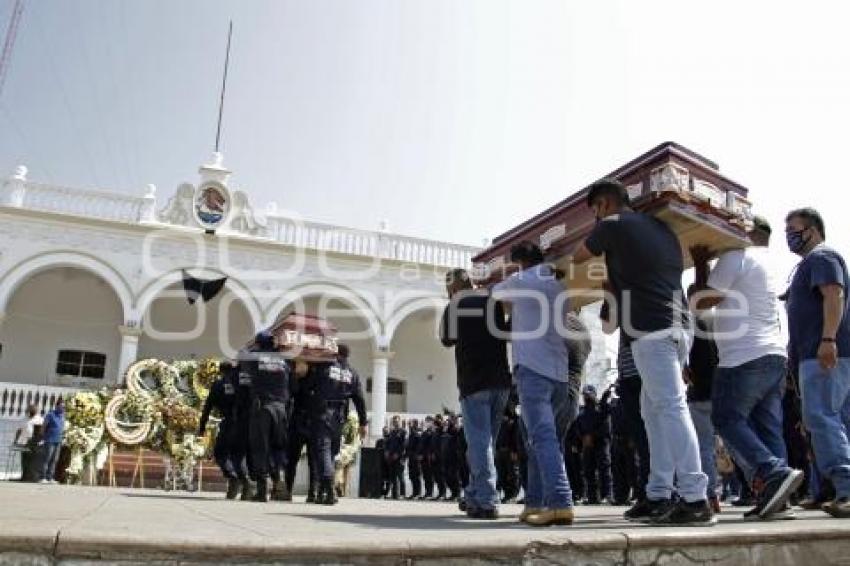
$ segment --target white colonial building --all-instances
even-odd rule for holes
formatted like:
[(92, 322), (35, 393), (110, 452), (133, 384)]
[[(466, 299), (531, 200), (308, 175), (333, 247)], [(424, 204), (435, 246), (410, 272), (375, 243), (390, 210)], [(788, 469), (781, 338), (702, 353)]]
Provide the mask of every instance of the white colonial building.
[[(381, 423), (387, 412), (427, 413), (457, 407), (453, 353), (440, 345), (435, 331), (444, 302), (444, 274), (448, 268), (470, 265), (475, 248), (393, 234), (385, 230), (367, 231), (306, 221), (268, 206), (261, 213), (252, 206), (249, 193), (234, 188), (218, 154), (200, 169), (198, 182), (181, 184), (170, 198), (162, 199), (152, 185), (140, 196), (47, 185), (29, 180), (24, 166), (0, 184), (0, 417), (19, 418), (28, 401), (41, 401), (68, 388), (92, 388), (120, 384), (128, 364), (142, 358), (180, 359), (230, 355), (259, 331), (290, 311), (319, 312), (340, 328), (340, 340), (351, 344), (353, 363), (368, 382), (367, 395), (374, 422)], [(182, 282), (185, 276), (203, 280), (227, 279), (222, 290), (211, 299), (190, 304)]]

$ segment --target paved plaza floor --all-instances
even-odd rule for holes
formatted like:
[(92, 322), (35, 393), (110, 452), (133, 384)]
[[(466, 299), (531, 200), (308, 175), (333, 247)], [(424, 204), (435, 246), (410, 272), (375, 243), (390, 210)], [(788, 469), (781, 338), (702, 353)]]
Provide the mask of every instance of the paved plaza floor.
[(105, 562), (110, 563), (174, 563), (197, 562), (232, 563), (379, 563), (394, 564), (444, 563), (696, 564), (850, 564), (850, 521), (833, 520), (822, 513), (798, 511), (797, 520), (766, 523), (743, 522), (741, 510), (725, 509), (716, 527), (671, 529), (629, 524), (622, 519), (623, 508), (599, 506), (577, 508), (577, 522), (571, 527), (534, 528), (518, 524), (519, 505), (504, 505), (500, 521), (470, 521), (450, 503), (344, 499), (335, 507), (309, 505), (302, 502), (264, 504), (225, 501), (220, 494), (25, 484), (0, 481), (0, 564)]

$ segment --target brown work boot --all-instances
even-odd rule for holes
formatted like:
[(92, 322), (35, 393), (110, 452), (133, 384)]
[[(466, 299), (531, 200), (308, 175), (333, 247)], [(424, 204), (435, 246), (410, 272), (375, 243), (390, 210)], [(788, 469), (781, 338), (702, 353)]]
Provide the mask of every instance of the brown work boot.
[(525, 520), (525, 523), (532, 526), (568, 525), (573, 523), (575, 516), (572, 508), (564, 508), (562, 509), (549, 509), (536, 513), (528, 515)]
[(519, 522), (526, 522), (526, 520), (529, 516), (534, 514), (538, 514), (544, 511), (546, 509), (538, 508), (534, 508), (526, 506), (520, 514), (518, 518)]

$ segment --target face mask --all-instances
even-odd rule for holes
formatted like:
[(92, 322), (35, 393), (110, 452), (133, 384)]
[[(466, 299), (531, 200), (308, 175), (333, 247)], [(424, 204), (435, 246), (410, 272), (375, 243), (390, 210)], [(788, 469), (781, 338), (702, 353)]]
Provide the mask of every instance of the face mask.
[(809, 239), (803, 239), (803, 233), (806, 230), (799, 230), (801, 231), (789, 232), (786, 233), (786, 239), (789, 250), (793, 253), (800, 254), (809, 243)]

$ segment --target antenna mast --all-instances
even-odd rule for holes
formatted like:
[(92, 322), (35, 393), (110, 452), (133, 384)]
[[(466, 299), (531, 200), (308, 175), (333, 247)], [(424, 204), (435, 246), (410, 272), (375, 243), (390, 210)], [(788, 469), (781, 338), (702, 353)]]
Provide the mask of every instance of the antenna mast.
[(222, 120), (225, 96), (229, 62), (233, 24), (232, 20), (229, 21), (229, 27), (226, 52), (220, 98), (215, 145), (215, 152), (219, 152)]

